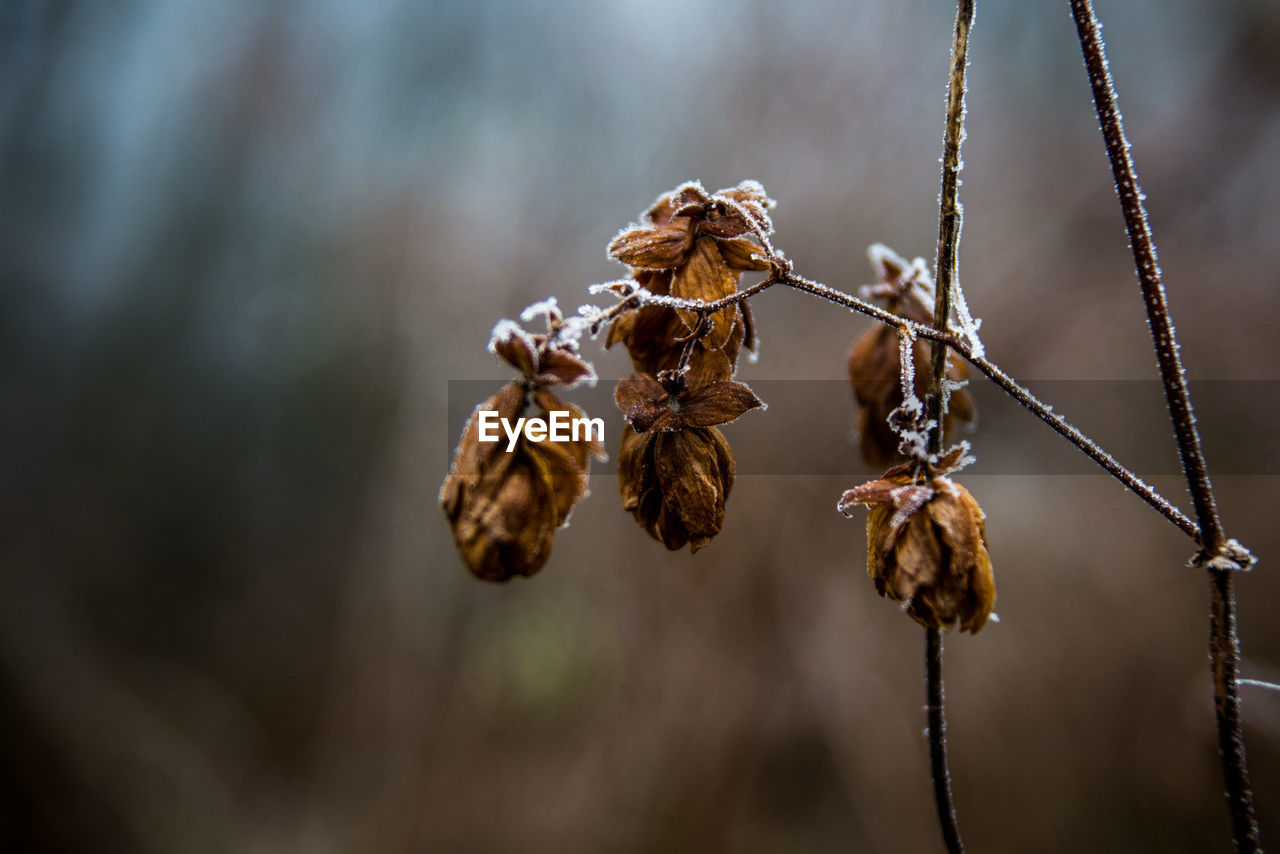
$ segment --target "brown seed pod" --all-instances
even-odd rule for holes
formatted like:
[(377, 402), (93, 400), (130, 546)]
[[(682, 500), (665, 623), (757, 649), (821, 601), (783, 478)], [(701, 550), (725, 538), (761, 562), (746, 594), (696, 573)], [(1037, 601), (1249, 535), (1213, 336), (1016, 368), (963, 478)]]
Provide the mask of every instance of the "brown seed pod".
[(986, 624), (995, 601), (995, 584), (987, 545), (984, 513), (966, 489), (945, 476), (934, 476), (926, 482), (914, 482), (909, 466), (899, 466), (878, 479), (846, 492), (837, 507), (848, 516), (855, 505), (864, 504), (869, 508), (867, 523), (867, 568), (879, 594), (901, 604), (915, 621), (927, 627), (950, 628), (959, 622), (961, 630), (976, 633)]
[[(458, 551), (470, 571), (482, 580), (501, 582), (516, 576), (531, 576), (544, 566), (550, 554), (553, 531), (565, 523), (575, 503), (586, 495), (590, 454), (602, 454), (598, 442), (587, 440), (574, 442), (530, 441), (522, 434), (513, 450), (507, 452), (505, 438), (499, 442), (479, 442), (479, 415), (487, 409), (512, 422), (528, 409), (526, 387), (513, 381), (479, 406), (468, 422), (440, 494), (440, 503), (451, 525)], [(543, 388), (531, 393), (541, 418), (553, 411), (568, 411), (571, 418), (583, 417), (580, 409), (560, 400)]]
[(693, 388), (685, 386), (686, 374), (666, 371), (659, 378), (639, 373), (621, 380), (614, 397), (631, 427), (622, 436), (619, 457), (619, 484), (624, 507), (648, 533), (674, 551), (689, 543), (694, 553), (707, 545), (723, 526), (726, 500), (733, 484), (735, 468), (732, 453), (722, 433), (714, 425), (726, 423), (763, 404), (747, 386), (724, 380)]
[[(847, 369), (857, 407), (855, 421), (861, 453), (868, 465), (878, 468), (900, 463), (907, 458), (899, 449), (901, 438), (890, 425), (890, 415), (904, 402), (898, 331), (884, 324), (877, 324), (854, 342), (847, 359)], [(951, 391), (943, 429), (948, 433), (959, 424), (971, 423), (976, 416), (976, 407), (966, 388)], [(917, 341), (912, 344), (915, 395), (923, 400), (928, 390), (930, 350), (927, 342)], [(946, 377), (953, 382), (959, 383), (968, 380), (967, 364), (953, 359), (948, 362)]]
[[(903, 404), (902, 363), (897, 330), (884, 324), (877, 324), (852, 343), (847, 359), (847, 370), (858, 409), (855, 422), (863, 459), (872, 467), (884, 467), (904, 461), (907, 457), (900, 449), (901, 438), (890, 424), (890, 415)], [(868, 251), (878, 277), (878, 284), (862, 288), (865, 297), (879, 301), (887, 310), (916, 323), (932, 326), (932, 304), (934, 285), (922, 258), (909, 263), (884, 245), (876, 244)], [(950, 392), (943, 428), (948, 434), (958, 423), (972, 423), (976, 417), (976, 407), (966, 388)], [(915, 396), (923, 401), (927, 393), (931, 345), (922, 339), (911, 344)], [(945, 377), (953, 383), (964, 383), (968, 377), (968, 365), (949, 356)]]

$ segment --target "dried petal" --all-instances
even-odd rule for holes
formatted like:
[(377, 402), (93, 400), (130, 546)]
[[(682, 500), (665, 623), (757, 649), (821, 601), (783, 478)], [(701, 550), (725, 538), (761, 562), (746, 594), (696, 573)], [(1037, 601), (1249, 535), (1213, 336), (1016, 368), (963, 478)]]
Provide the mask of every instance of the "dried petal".
[(775, 202), (768, 197), (763, 187), (759, 182), (752, 180), (745, 180), (734, 188), (717, 191), (716, 195), (726, 197), (738, 203), (761, 231), (766, 234), (772, 233), (773, 225), (767, 213), (768, 209), (774, 206)]
[(699, 233), (723, 240), (729, 240), (740, 237), (750, 231), (751, 227), (743, 217), (730, 209), (723, 208), (719, 206), (713, 206), (700, 226)]
[(591, 365), (577, 356), (563, 349), (545, 349), (539, 359), (535, 381), (542, 385), (559, 385), (572, 386), (587, 379), (594, 383), (595, 372)]
[(489, 349), (526, 377), (533, 377), (537, 369), (538, 359), (535, 339), (511, 321), (502, 321), (495, 327)]
[(665, 524), (676, 536), (663, 538), (669, 548), (680, 548), (687, 540), (693, 553), (706, 546), (720, 530), (723, 523), (727, 495), (733, 481), (733, 471), (726, 473), (721, 471), (721, 457), (711, 436), (696, 427), (681, 432), (659, 436), (655, 447), (654, 460), (657, 476), (663, 495)]
[(962, 631), (977, 632), (986, 624), (995, 600), (995, 585), (985, 535), (985, 516), (965, 488), (944, 477), (936, 477), (927, 484), (912, 484), (905, 472), (886, 477), (846, 492), (840, 506), (845, 511), (857, 502), (870, 505), (867, 522), (868, 551), (867, 570), (879, 593), (904, 605), (913, 619), (925, 626), (948, 629), (958, 622)]
[(666, 225), (642, 226), (633, 227), (620, 232), (611, 243), (608, 250), (610, 256), (636, 269), (663, 270), (676, 268), (683, 263), (693, 242), (693, 235), (690, 220), (679, 218)]
[(770, 269), (770, 264), (764, 254), (764, 250), (754, 242), (744, 238), (728, 240), (720, 240), (717, 245), (726, 264), (733, 271), (764, 271)]
[(619, 481), (624, 507), (651, 536), (673, 551), (689, 543), (695, 552), (709, 543), (723, 524), (725, 502), (734, 480), (733, 458), (723, 435), (713, 428), (688, 428), (677, 432), (640, 434), (624, 430), (619, 451)]
[[(603, 455), (598, 441), (588, 437), (576, 442), (530, 442), (521, 436), (514, 450), (506, 452), (504, 442), (479, 442), (478, 415), (487, 408), (512, 421), (526, 408), (527, 393), (520, 383), (510, 383), (479, 407), (468, 423), (439, 496), (442, 507), (449, 520), (460, 556), (471, 572), (482, 580), (501, 581), (534, 574), (548, 561), (554, 529), (565, 522), (575, 502), (585, 495), (590, 454)], [(582, 417), (581, 410), (561, 401), (545, 389), (538, 389), (533, 395), (545, 415), (552, 411), (568, 411), (573, 418)]]
[[(703, 237), (696, 242), (687, 263), (675, 272), (672, 282), (672, 296), (711, 302), (731, 295), (736, 292), (738, 276), (726, 266), (713, 238)], [(709, 327), (700, 339), (708, 349), (719, 349), (726, 344), (733, 331), (738, 314), (736, 305), (731, 305), (715, 313), (708, 318)], [(697, 326), (697, 312), (678, 310), (679, 317), (691, 331)]]
[(680, 413), (685, 423), (696, 427), (708, 427), (733, 421), (751, 409), (766, 406), (747, 385), (738, 382), (722, 381), (708, 384), (691, 390), (679, 398)]
[(615, 390), (615, 402), (620, 410), (624, 412), (640, 404), (648, 402), (655, 403), (665, 403), (668, 394), (654, 376), (642, 373), (637, 373), (625, 377), (620, 380)]
[(691, 208), (700, 209), (709, 198), (699, 182), (693, 181), (681, 185), (672, 192), (661, 197), (647, 213), (645, 217), (655, 224), (667, 224), (679, 211), (685, 211)]
[(511, 455), (511, 463), (500, 471), (492, 471), (476, 478), (451, 474), (444, 490), (457, 496), (456, 500), (444, 503), (459, 553), (470, 571), (482, 580), (500, 582), (519, 576), (531, 576), (544, 565), (550, 554), (551, 536), (557, 523), (551, 483), (544, 465), (519, 449)]

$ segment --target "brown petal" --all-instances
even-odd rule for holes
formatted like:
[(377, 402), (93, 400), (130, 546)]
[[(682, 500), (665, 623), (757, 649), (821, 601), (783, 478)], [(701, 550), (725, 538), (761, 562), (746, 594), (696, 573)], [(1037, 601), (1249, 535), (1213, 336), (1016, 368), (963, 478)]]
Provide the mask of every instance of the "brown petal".
[(449, 489), (450, 480), (454, 475), (477, 476), (496, 466), (505, 466), (510, 460), (510, 455), (502, 453), (506, 441), (502, 439), (495, 442), (479, 442), (479, 414), (487, 410), (496, 412), (499, 418), (514, 421), (525, 408), (525, 391), (521, 384), (513, 382), (505, 385), (491, 397), (476, 407), (465, 426), (453, 458), (450, 475), (446, 480), (441, 495), (443, 502), (445, 490)]
[[(586, 413), (576, 405), (563, 401), (544, 387), (534, 391), (534, 401), (543, 411), (543, 416), (547, 418), (552, 411), (567, 411), (571, 420), (586, 418)], [(587, 435), (576, 441), (571, 440), (567, 443), (556, 443), (564, 444), (572, 450), (579, 465), (585, 472), (589, 467), (589, 455), (602, 460), (607, 459), (601, 440), (592, 435)]]
[[(713, 238), (703, 237), (696, 242), (687, 262), (674, 273), (671, 291), (672, 295), (680, 298), (713, 301), (729, 296), (736, 292), (738, 276), (727, 268)], [(737, 315), (736, 306), (730, 306), (713, 314), (709, 319), (710, 328), (702, 335), (701, 342), (710, 349), (721, 349), (732, 334)], [(679, 316), (690, 330), (694, 329), (697, 323), (697, 312), (678, 309)]]
[(471, 572), (482, 580), (503, 582), (517, 575), (528, 576), (534, 574), (546, 563), (550, 553), (551, 536), (555, 526), (556, 509), (552, 498), (550, 481), (536, 462), (519, 449), (511, 455), (513, 463), (501, 473), (492, 472), (475, 479), (464, 489), (457, 515), (451, 518), (454, 537), (460, 555)]
[(731, 270), (740, 271), (764, 271), (770, 268), (769, 261), (765, 258), (763, 249), (755, 243), (745, 238), (718, 241), (718, 247), (726, 264)]
[(664, 224), (670, 221), (677, 211), (685, 210), (692, 206), (700, 207), (706, 202), (708, 197), (705, 192), (697, 182), (687, 182), (659, 199), (646, 215), (648, 219), (656, 224)]
[(621, 340), (627, 347), (636, 372), (654, 374), (662, 370), (676, 367), (683, 345), (676, 340), (688, 331), (674, 310), (663, 306), (645, 305), (618, 318), (610, 330), (606, 346)]
[(723, 240), (729, 240), (740, 237), (750, 231), (750, 226), (743, 217), (730, 210), (722, 213), (713, 209), (712, 213), (700, 224), (699, 233)]
[(745, 300), (739, 304), (744, 336), (742, 346), (753, 354), (757, 353), (757, 334), (753, 316), (749, 301)]
[(667, 432), (677, 431), (683, 429), (684, 423), (676, 412), (664, 405), (658, 405), (645, 401), (624, 413), (624, 417), (636, 432), (660, 431)]
[(645, 401), (665, 405), (667, 394), (655, 377), (644, 373), (635, 373), (622, 378), (615, 389), (615, 403), (621, 411), (625, 412), (640, 403)]
[(615, 391), (615, 402), (629, 424), (638, 432), (646, 432), (652, 429), (665, 430), (679, 429), (682, 425), (676, 414), (668, 404), (669, 396), (656, 379), (647, 374), (633, 374), (620, 380)]
[(633, 227), (618, 234), (611, 243), (608, 250), (609, 255), (634, 268), (656, 270), (672, 269), (682, 264), (692, 244), (692, 230), (685, 225), (673, 221), (671, 225)]
[(715, 195), (726, 197), (735, 201), (745, 209), (748, 216), (756, 223), (759, 228), (767, 234), (773, 232), (773, 225), (766, 211), (775, 204), (767, 195), (759, 182), (748, 180), (742, 182), (736, 187), (718, 191)]
[(514, 324), (503, 320), (495, 330), (490, 346), (491, 351), (522, 373), (526, 377), (533, 377), (539, 364), (534, 339)]
[(629, 428), (624, 428), (620, 439), (618, 455), (619, 481), (624, 510), (634, 511), (640, 506), (641, 498), (645, 491), (651, 487), (647, 480), (649, 465), (645, 459), (652, 443), (656, 436), (652, 434), (640, 434)]
[(723, 349), (709, 350), (699, 344), (695, 345), (690, 361), (687, 377), (688, 385), (695, 388), (715, 382), (729, 380), (733, 374), (733, 364), (731, 360), (731, 351), (736, 349), (732, 340)]
[(747, 385), (731, 381), (720, 381), (693, 389), (680, 397), (680, 414), (685, 423), (693, 426), (708, 427), (733, 421), (749, 410), (766, 406)]
[(536, 379), (537, 383), (571, 386), (596, 375), (591, 365), (573, 354), (560, 349), (549, 349), (544, 351), (539, 361)]
[(852, 515), (854, 508), (859, 505), (893, 505), (892, 491), (899, 488), (902, 484), (880, 479), (864, 483), (845, 492), (838, 503), (837, 508), (843, 515)]
[(699, 431), (690, 430), (661, 436), (654, 452), (656, 475), (662, 490), (665, 508), (678, 519), (680, 526), (686, 531), (695, 551), (703, 547), (720, 531), (724, 517), (727, 488), (720, 464), (721, 458), (715, 443), (710, 436)]
[(550, 486), (549, 495), (555, 510), (555, 527), (565, 524), (575, 503), (587, 494), (588, 479), (583, 464), (571, 443), (545, 441), (536, 443), (530, 442), (525, 444), (525, 450), (537, 467), (540, 474)]

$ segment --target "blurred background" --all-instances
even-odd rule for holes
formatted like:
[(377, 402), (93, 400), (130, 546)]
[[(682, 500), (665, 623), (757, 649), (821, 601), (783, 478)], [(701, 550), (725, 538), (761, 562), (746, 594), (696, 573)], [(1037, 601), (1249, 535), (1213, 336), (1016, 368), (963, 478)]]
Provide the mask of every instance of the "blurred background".
[[(575, 309), (590, 283), (622, 276), (604, 246), (660, 193), (694, 177), (711, 189), (758, 178), (776, 200), (777, 243), (806, 275), (848, 290), (871, 280), (868, 243), (933, 258), (946, 69), (954, 8), (950, 2), (398, 2), (239, 0), (211, 2), (9, 0), (0, 10), (0, 850), (16, 852), (911, 852), (941, 850), (928, 784), (920, 631), (866, 580), (863, 523), (834, 513), (835, 499), (859, 477), (816, 470), (740, 476), (721, 537), (698, 556), (667, 553), (620, 510), (614, 476), (599, 473), (540, 576), (498, 588), (469, 578), (436, 501), (452, 444), (450, 381), (497, 387), (507, 374), (484, 350), (492, 323), (549, 294)], [(976, 637), (948, 635), (946, 673), (953, 778), (961, 827), (972, 851), (1230, 851), (1207, 669), (1207, 584), (1178, 531), (1106, 477), (1042, 467), (1019, 438), (1045, 429), (1024, 412), (1005, 410), (972, 436), (981, 467), (964, 480), (986, 510), (1002, 619)], [(1280, 10), (1271, 0), (1098, 2), (1190, 374), (1195, 382), (1257, 381), (1256, 407), (1200, 413), (1208, 444), (1244, 459), (1216, 480), (1226, 527), (1262, 558), (1238, 584), (1245, 676), (1280, 681), (1274, 424), (1280, 228)], [(960, 271), (991, 358), (1030, 384), (1155, 379), (1149, 337), (1066, 2), (984, 1), (973, 36)], [(801, 294), (771, 291), (754, 300), (762, 358), (739, 369), (745, 381), (840, 380), (846, 348), (867, 322)], [(821, 413), (772, 407), (725, 429), (745, 472), (811, 436), (836, 437), (839, 473), (855, 458), (848, 395), (837, 381)], [(1243, 715), (1264, 840), (1280, 841), (1280, 693), (1245, 687)], [(1149, 430), (1153, 483), (1185, 507), (1170, 432), (1145, 392), (1132, 408)], [(1062, 408), (1105, 443), (1134, 446), (1127, 417)], [(625, 355), (588, 344), (604, 386), (629, 370)]]

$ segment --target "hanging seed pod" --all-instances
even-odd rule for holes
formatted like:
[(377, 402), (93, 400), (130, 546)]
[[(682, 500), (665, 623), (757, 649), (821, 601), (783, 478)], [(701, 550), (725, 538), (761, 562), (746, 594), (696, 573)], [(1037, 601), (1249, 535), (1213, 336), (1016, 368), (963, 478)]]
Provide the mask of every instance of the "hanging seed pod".
[(879, 594), (899, 603), (915, 621), (927, 627), (950, 628), (959, 623), (961, 630), (976, 633), (986, 624), (995, 601), (995, 584), (987, 544), (983, 511), (965, 488), (944, 476), (936, 475), (923, 482), (914, 481), (909, 464), (892, 469), (880, 478), (845, 492), (837, 508), (847, 516), (857, 504), (868, 505), (867, 534), (867, 570)]

